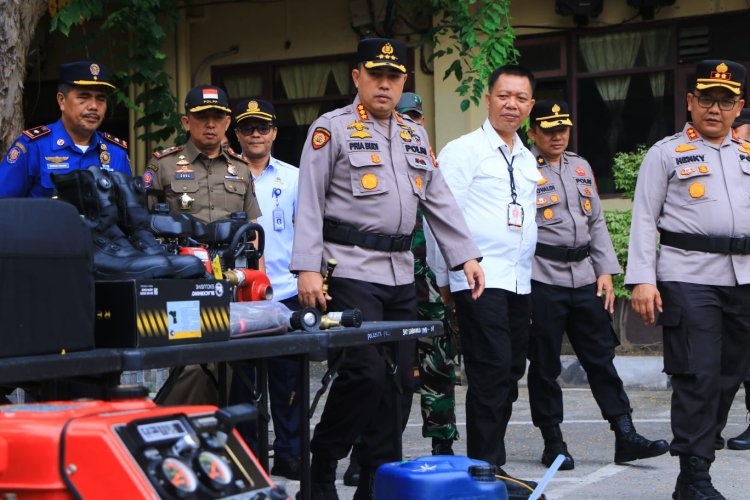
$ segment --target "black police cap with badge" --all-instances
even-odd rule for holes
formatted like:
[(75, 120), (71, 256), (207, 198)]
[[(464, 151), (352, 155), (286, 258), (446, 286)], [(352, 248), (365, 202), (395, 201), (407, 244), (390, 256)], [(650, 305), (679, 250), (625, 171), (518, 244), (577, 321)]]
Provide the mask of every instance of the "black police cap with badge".
[(117, 88), (109, 82), (110, 76), (106, 67), (100, 64), (90, 61), (77, 61), (63, 64), (59, 68), (59, 83), (77, 86), (104, 86), (114, 89)]
[(721, 87), (729, 90), (736, 95), (741, 95), (745, 84), (746, 74), (745, 66), (729, 60), (702, 60), (696, 66), (696, 75), (695, 90), (702, 90), (715, 87)]
[(271, 102), (259, 98), (243, 99), (232, 107), (232, 113), (235, 119), (238, 124), (243, 120), (252, 118), (273, 123), (276, 121), (275, 108)]
[(531, 125), (540, 127), (542, 129), (546, 130), (558, 127), (572, 127), (573, 125), (569, 112), (568, 105), (565, 101), (558, 100), (554, 101), (537, 101), (531, 111), (530, 116)]
[(403, 73), (407, 73), (406, 63), (407, 57), (406, 46), (400, 41), (391, 39), (373, 38), (360, 40), (357, 49), (356, 63), (363, 64), (366, 69), (372, 69), (380, 67), (388, 67), (396, 69)]
[(206, 85), (202, 85), (192, 88), (188, 93), (185, 100), (185, 111), (191, 113), (195, 113), (209, 109), (217, 109), (231, 114), (227, 95), (223, 89), (215, 86)]

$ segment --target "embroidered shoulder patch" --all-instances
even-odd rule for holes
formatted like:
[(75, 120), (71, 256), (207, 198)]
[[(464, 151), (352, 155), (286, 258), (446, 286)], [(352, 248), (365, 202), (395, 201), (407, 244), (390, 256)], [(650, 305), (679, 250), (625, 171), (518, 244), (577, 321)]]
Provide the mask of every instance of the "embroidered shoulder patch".
[(104, 138), (108, 141), (121, 147), (124, 149), (127, 149), (128, 145), (126, 141), (118, 138), (106, 132), (102, 134)]
[(24, 135), (33, 140), (48, 134), (51, 133), (51, 129), (45, 126), (40, 126), (23, 131)]
[(311, 141), (311, 144), (314, 150), (317, 150), (325, 146), (329, 141), (331, 137), (330, 131), (325, 128), (321, 127), (317, 127), (313, 133)]
[(181, 146), (174, 146), (170, 148), (169, 148), (156, 152), (153, 153), (153, 156), (158, 159), (160, 159), (164, 157), (174, 153), (182, 150), (184, 148)]

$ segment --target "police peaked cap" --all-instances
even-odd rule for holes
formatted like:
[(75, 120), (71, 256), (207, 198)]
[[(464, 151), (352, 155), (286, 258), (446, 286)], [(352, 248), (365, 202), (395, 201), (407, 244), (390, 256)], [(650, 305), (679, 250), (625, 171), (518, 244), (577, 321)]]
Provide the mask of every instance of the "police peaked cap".
[(78, 61), (62, 64), (59, 68), (59, 83), (78, 86), (105, 86), (114, 89), (117, 88), (109, 82), (110, 78), (109, 72), (105, 66), (91, 61)]
[(356, 63), (363, 64), (365, 68), (370, 69), (381, 67), (389, 67), (394, 68), (403, 73), (407, 73), (406, 62), (407, 54), (406, 47), (402, 42), (393, 39), (372, 38), (360, 40), (357, 48)]
[(536, 125), (543, 129), (549, 129), (557, 127), (572, 127), (573, 123), (571, 119), (567, 102), (560, 100), (552, 100), (548, 101), (537, 101), (534, 105), (530, 113), (531, 124)]
[(232, 107), (232, 113), (237, 123), (243, 120), (253, 118), (264, 121), (272, 122), (276, 122), (275, 107), (271, 102), (258, 98), (252, 98), (250, 99), (243, 99)]
[(696, 65), (696, 76), (695, 89), (700, 90), (716, 87), (722, 87), (729, 90), (736, 95), (741, 95), (745, 86), (746, 72), (744, 65), (728, 60), (703, 60)]
[(187, 95), (185, 101), (185, 110), (190, 113), (194, 113), (209, 109), (217, 109), (227, 113), (231, 113), (226, 92), (222, 89), (218, 87), (209, 85), (203, 85), (192, 88)]

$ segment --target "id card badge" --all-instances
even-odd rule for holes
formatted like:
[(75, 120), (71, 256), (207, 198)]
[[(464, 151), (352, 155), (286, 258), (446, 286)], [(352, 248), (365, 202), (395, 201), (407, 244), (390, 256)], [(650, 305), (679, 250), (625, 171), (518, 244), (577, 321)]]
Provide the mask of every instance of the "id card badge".
[(273, 221), (273, 226), (275, 231), (281, 231), (285, 229), (284, 214), (283, 209), (279, 208), (275, 208), (272, 213)]
[(508, 225), (509, 229), (515, 231), (519, 231), (522, 229), (524, 217), (523, 207), (517, 203), (510, 203), (508, 206)]

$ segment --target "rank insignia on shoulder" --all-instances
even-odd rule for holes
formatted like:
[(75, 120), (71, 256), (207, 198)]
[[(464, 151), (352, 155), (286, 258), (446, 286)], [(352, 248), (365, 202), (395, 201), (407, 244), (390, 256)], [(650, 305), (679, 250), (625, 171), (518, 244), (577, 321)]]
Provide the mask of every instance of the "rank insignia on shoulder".
[(692, 140), (696, 140), (699, 136), (698, 132), (692, 127), (690, 127), (685, 131), (688, 138), (692, 141)]
[(247, 164), (247, 160), (240, 155), (236, 153), (236, 152), (229, 148), (228, 148), (224, 150), (229, 156), (233, 158), (241, 161), (246, 164)]
[(538, 155), (540, 156), (537, 156), (537, 162), (539, 165), (543, 165), (545, 164), (545, 160), (543, 156), (542, 155)]
[(317, 127), (314, 131), (312, 136), (311, 143), (314, 150), (317, 150), (325, 146), (329, 141), (331, 137), (330, 131), (325, 128), (321, 127)]
[(45, 126), (39, 126), (30, 129), (24, 130), (23, 133), (24, 135), (33, 140), (48, 134), (51, 133), (51, 129)]
[(363, 104), (359, 103), (356, 108), (359, 116), (361, 120), (369, 120), (369, 115)]
[(153, 155), (155, 158), (160, 159), (166, 156), (182, 150), (184, 148), (181, 146), (174, 146), (160, 151), (154, 152)]
[(118, 138), (110, 134), (105, 132), (103, 136), (106, 140), (123, 148), (123, 149), (127, 149), (128, 145), (126, 141)]
[(697, 149), (696, 146), (695, 146), (688, 144), (680, 144), (675, 148), (675, 152), (679, 152), (677, 153), (691, 151)]

